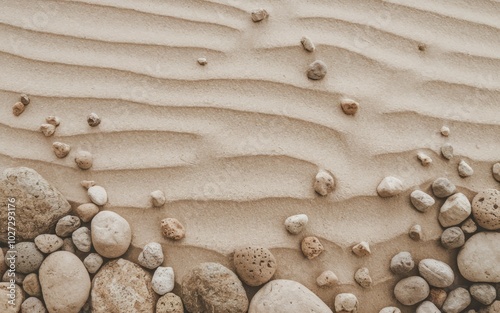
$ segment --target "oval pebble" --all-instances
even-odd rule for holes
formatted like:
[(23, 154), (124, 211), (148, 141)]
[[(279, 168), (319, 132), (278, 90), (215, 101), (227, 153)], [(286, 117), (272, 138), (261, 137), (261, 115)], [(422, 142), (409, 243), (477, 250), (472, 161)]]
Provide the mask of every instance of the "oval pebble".
[(388, 176), (383, 179), (379, 184), (377, 188), (377, 192), (379, 196), (384, 198), (387, 197), (391, 197), (397, 195), (403, 191), (403, 184), (401, 180), (397, 178), (392, 176)]
[(269, 14), (268, 13), (265, 9), (261, 8), (257, 9), (256, 9), (251, 12), (251, 17), (252, 21), (256, 23), (259, 22), (263, 21), (264, 19), (268, 18)]
[(458, 169), (459, 176), (463, 178), (472, 176), (474, 172), (472, 168), (468, 163), (463, 160), (462, 160), (459, 162)]
[(94, 216), (98, 213), (99, 213), (99, 208), (96, 204), (92, 203), (85, 203), (80, 205), (75, 209), (75, 211), (76, 215), (84, 222), (86, 223), (91, 221)]
[(152, 287), (155, 292), (160, 295), (163, 295), (173, 290), (175, 281), (173, 268), (169, 267), (158, 267), (155, 271), (152, 280)]
[(393, 306), (389, 307), (385, 307), (380, 310), (379, 313), (401, 313), (401, 310), (399, 308), (395, 307), (391, 307)]
[(24, 301), (21, 306), (21, 313), (47, 313), (47, 311), (42, 301), (39, 299), (35, 297), (30, 297), (25, 300)]
[(274, 274), (277, 268), (277, 263), (275, 257), (267, 248), (250, 246), (250, 247), (242, 248), (235, 250), (233, 260), (236, 272), (242, 281), (249, 286), (258, 286), (268, 282)]
[(13, 115), (18, 116), (22, 114), (25, 110), (25, 106), (24, 104), (20, 102), (16, 102), (13, 106), (12, 109)]
[(309, 37), (305, 36), (304, 35), (301, 39), (301, 43), (304, 49), (309, 52), (313, 52), (315, 50), (315, 46), (311, 39)]
[(477, 284), (472, 284), (469, 289), (470, 293), (473, 298), (479, 302), (484, 305), (490, 305), (496, 299), (497, 295), (496, 289), (493, 285), (485, 283), (475, 283)]
[(443, 305), (442, 310), (447, 313), (459, 313), (467, 307), (471, 302), (471, 297), (467, 289), (460, 287), (451, 291), (445, 301)]
[(116, 258), (124, 254), (128, 249), (132, 239), (131, 229), (128, 221), (115, 212), (109, 211), (101, 211), (92, 219), (91, 226), (92, 243), (97, 253), (106, 258)]
[(463, 232), (460, 227), (451, 227), (444, 230), (441, 236), (441, 242), (443, 246), (447, 249), (455, 249), (460, 247), (464, 245), (465, 241), (465, 236)]
[(496, 163), (492, 166), (492, 173), (493, 177), (496, 181), (500, 182), (500, 162)]
[(455, 277), (452, 268), (447, 264), (441, 261), (434, 259), (424, 259), (419, 262), (418, 267), (420, 275), (426, 280), (429, 285), (436, 287), (445, 288), (450, 286), (453, 282)]
[(305, 214), (297, 214), (299, 215), (294, 215), (289, 217), (286, 219), (284, 224), (287, 231), (292, 234), (298, 234), (303, 231), (308, 222), (308, 216)]
[(181, 298), (173, 293), (167, 293), (158, 299), (156, 306), (156, 313), (184, 313), (184, 309), (183, 304)]
[(449, 181), (447, 178), (441, 177), (435, 180), (432, 184), (432, 190), (434, 195), (439, 198), (444, 198), (449, 196), (455, 193), (456, 189), (455, 185)]
[(432, 197), (426, 193), (420, 190), (414, 190), (410, 195), (410, 200), (413, 205), (418, 211), (422, 212), (426, 212), (429, 208), (435, 204), (435, 201)]
[(429, 294), (429, 286), (427, 282), (421, 277), (417, 276), (410, 276), (412, 277), (405, 278), (399, 281), (396, 285), (394, 289), (394, 294), (397, 300), (404, 305), (413, 305), (417, 303), (426, 299)]
[(163, 206), (166, 202), (166, 198), (164, 193), (160, 190), (156, 190), (150, 193), (152, 194), (150, 194), (152, 205), (155, 207), (159, 207)]
[(320, 80), (324, 78), (326, 76), (327, 72), (327, 68), (326, 64), (322, 61), (321, 60), (317, 60), (312, 63), (309, 66), (307, 70), (307, 77), (312, 80)]
[(319, 194), (323, 196), (327, 195), (333, 191), (335, 186), (335, 182), (333, 176), (328, 172), (324, 170), (320, 170), (317, 174), (315, 178), (314, 186), (314, 190)]
[(458, 254), (457, 261), (458, 269), (464, 278), (472, 282), (481, 282), (500, 283), (500, 266), (498, 266), (498, 260), (500, 260), (500, 233), (494, 232), (480, 232), (469, 238)]
[(393, 273), (398, 274), (405, 274), (410, 272), (414, 268), (415, 264), (411, 255), (409, 252), (399, 252), (399, 253), (392, 257), (390, 264), (390, 268)]
[(91, 201), (95, 204), (99, 206), (101, 206), (107, 203), (108, 199), (107, 193), (105, 189), (100, 186), (96, 185), (89, 188), (88, 189), (88, 195)]
[(417, 307), (416, 312), (417, 313), (441, 313), (441, 312), (432, 302), (428, 301), (424, 301)]
[(454, 154), (454, 150), (452, 145), (447, 143), (448, 144), (444, 144), (441, 148), (441, 153), (445, 159), (449, 160), (453, 158)]
[(355, 115), (359, 109), (359, 103), (353, 100), (348, 98), (345, 98), (340, 101), (340, 105), (343, 112), (347, 115)]
[[(16, 262), (15, 261), (16, 267), (15, 266), (16, 272), (24, 274), (28, 274), (37, 271), (42, 263), (44, 259), (44, 255), (38, 250), (35, 243), (31, 242), (20, 242), (16, 244), (14, 250), (18, 252), (15, 254)], [(7, 265), (10, 265), (9, 260), (13, 254), (8, 250), (5, 256), (5, 261)]]
[(140, 265), (149, 269), (154, 269), (161, 265), (164, 260), (164, 256), (162, 246), (158, 243), (152, 242), (147, 244), (146, 244), (141, 252), (138, 257), (138, 262)]
[(91, 168), (93, 164), (93, 157), (91, 153), (87, 151), (86, 151), (81, 150), (76, 153), (76, 155), (74, 159), (76, 164), (79, 168), (83, 170), (87, 170)]

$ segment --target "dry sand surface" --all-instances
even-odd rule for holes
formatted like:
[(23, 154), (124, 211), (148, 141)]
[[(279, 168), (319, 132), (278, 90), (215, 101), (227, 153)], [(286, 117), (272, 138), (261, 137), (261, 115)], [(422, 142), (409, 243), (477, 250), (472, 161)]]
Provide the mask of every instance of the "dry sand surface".
[[(176, 294), (184, 273), (201, 262), (216, 261), (234, 270), (231, 255), (235, 248), (247, 245), (269, 247), (279, 263), (275, 278), (293, 279), (313, 290), (330, 308), (338, 292), (353, 292), (360, 301), (360, 312), (378, 312), (383, 306), (397, 305), (406, 313), (415, 309), (398, 304), (391, 291), (399, 278), (389, 271), (390, 257), (401, 251), (410, 251), (416, 261), (429, 257), (440, 259), (455, 267), (456, 252), (448, 252), (438, 243), (442, 230), (437, 220), (441, 199), (424, 215), (413, 208), (408, 198), (412, 190), (421, 189), (430, 193), (430, 183), (438, 177), (447, 177), (468, 197), (485, 188), (500, 188), (491, 173), (491, 166), (500, 159), (500, 2), (475, 0), (473, 6), (465, 1), (231, 1), (90, 0), (84, 1), (2, 1), (0, 8), (0, 170), (21, 165), (35, 169), (64, 194), (74, 207), (89, 200), (85, 189), (80, 186), (80, 180), (93, 180), (107, 189), (109, 200), (103, 209), (117, 212), (131, 224), (133, 237), (126, 258), (135, 261), (143, 246), (152, 240), (163, 244), (166, 265), (176, 270)], [(186, 228), (186, 238), (176, 243), (162, 237), (158, 222), (165, 217), (176, 217)], [(336, 190), (327, 197), (318, 196), (312, 187), (318, 169), (327, 169), (335, 176)], [(378, 184), (387, 175), (403, 180), (404, 192), (393, 198), (380, 198), (375, 191)], [(320, 238), (326, 251), (314, 260), (305, 259), (300, 250), (300, 240), (309, 234)], [(288, 233), (282, 225), (287, 216), (303, 213), (310, 217), (305, 232), (295, 236)], [(310, 62), (321, 59), (329, 68), (324, 80), (309, 81), (305, 73)], [(323, 270), (332, 270), (339, 278), (339, 284), (331, 289), (319, 288), (314, 281)], [(83, 172), (74, 163), (74, 152), (88, 150), (95, 156), (92, 169)], [(61, 123), (53, 137), (45, 137), (38, 129), (49, 114), (60, 117)], [(363, 289), (354, 282), (353, 274), (360, 267), (368, 267), (374, 282), (371, 289)], [(22, 92), (30, 95), (31, 102), (24, 113), (15, 118), (11, 108)], [(344, 115), (339, 104), (342, 98), (354, 98), (361, 106), (355, 116)], [(59, 160), (51, 150), (54, 140), (72, 145), (70, 156)], [(359, 259), (350, 250), (359, 241), (368, 241), (373, 254)], [(149, 194), (156, 189), (164, 191), (168, 202), (161, 208), (152, 208)], [(262, 6), (271, 14), (267, 20), (253, 24), (249, 12)], [(460, 178), (456, 168), (463, 158), (475, 169), (472, 177)], [(411, 241), (407, 232), (414, 223), (423, 226), (424, 241)], [(439, 155), (443, 143), (453, 144), (455, 157), (449, 161)], [(94, 111), (103, 119), (99, 127), (89, 127), (85, 118)], [(307, 35), (317, 47), (313, 53), (305, 51), (299, 41)], [(431, 166), (423, 167), (416, 156), (423, 151), (433, 159)], [(443, 124), (451, 128), (449, 138), (439, 134)], [(209, 61), (204, 67), (196, 62), (201, 56)], [(247, 288), (251, 297), (259, 288)]]

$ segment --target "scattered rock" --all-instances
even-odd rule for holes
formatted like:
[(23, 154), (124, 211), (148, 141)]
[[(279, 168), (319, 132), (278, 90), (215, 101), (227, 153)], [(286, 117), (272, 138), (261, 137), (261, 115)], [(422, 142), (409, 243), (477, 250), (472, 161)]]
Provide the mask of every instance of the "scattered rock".
[(340, 104), (343, 111), (346, 115), (355, 115), (357, 112), (359, 108), (359, 103), (351, 99), (346, 98), (341, 100)]
[(63, 246), (61, 247), (61, 251), (66, 251), (71, 253), (75, 253), (75, 245), (73, 243), (72, 238), (66, 238), (64, 239), (63, 240)]
[(361, 242), (352, 247), (352, 252), (359, 257), (362, 257), (367, 256), (371, 254), (371, 251), (368, 243), (364, 241)]
[(465, 288), (460, 287), (451, 291), (448, 296), (443, 305), (443, 311), (447, 313), (458, 313), (465, 309), (471, 302), (471, 297), (469, 293)]
[[(248, 299), (242, 284), (236, 275), (230, 270), (218, 263), (202, 263), (192, 269), (183, 277), (182, 286), (182, 296), (186, 309), (191, 313), (214, 312), (227, 312), (242, 313), (247, 312), (248, 304)], [(259, 298), (259, 293), (266, 288), (267, 284), (254, 296), (254, 300)], [(248, 312), (260, 312), (251, 310)]]
[(499, 163), (495, 163), (492, 167), (492, 174), (495, 180), (499, 182), (500, 182), (500, 161)]
[(323, 196), (325, 196), (333, 191), (334, 189), (335, 184), (334, 179), (330, 173), (324, 170), (320, 170), (317, 174), (315, 178), (314, 186), (314, 190), (319, 194)]
[(84, 180), (83, 179), (80, 183), (82, 187), (83, 187), (88, 190), (91, 187), (96, 185), (95, 181)]
[(412, 226), (409, 231), (409, 236), (412, 240), (417, 241), (418, 241), (422, 240), (423, 236), (422, 228), (420, 225), (416, 224)]
[[(473, 219), (469, 217), (469, 218), (464, 221), (461, 226), (461, 228), (464, 233), (471, 234), (476, 232), (477, 230), (477, 226)], [(474, 209), (471, 210), (474, 211)]]
[(452, 159), (454, 155), (453, 151), (453, 147), (451, 144), (447, 143), (441, 147), (441, 153), (445, 159), (446, 158), (448, 160)]
[(372, 284), (372, 279), (370, 275), (369, 270), (365, 267), (359, 269), (355, 272), (354, 277), (355, 280), (361, 287), (366, 288), (370, 288)]
[(451, 267), (447, 264), (441, 261), (433, 259), (424, 259), (419, 262), (418, 268), (420, 275), (426, 280), (429, 285), (436, 287), (444, 288), (449, 287), (453, 283), (454, 279), (454, 273)]
[(184, 238), (185, 236), (185, 229), (183, 225), (176, 219), (174, 218), (166, 218), (161, 221), (161, 227), (163, 236), (173, 240), (179, 240)]
[(35, 297), (30, 297), (25, 300), (24, 301), (21, 306), (21, 313), (47, 313), (47, 311), (42, 301), (39, 299)]
[(60, 142), (54, 142), (52, 145), (54, 153), (55, 154), (57, 158), (65, 158), (69, 153), (71, 149), (70, 145)]
[(390, 176), (388, 176), (383, 179), (380, 183), (377, 188), (377, 191), (380, 197), (391, 197), (397, 195), (403, 191), (403, 185), (402, 181), (397, 178)]
[(40, 126), (40, 130), (44, 135), (44, 136), (48, 137), (52, 136), (55, 132), (55, 126), (51, 124), (43, 124)]
[(429, 294), (429, 286), (426, 281), (422, 278), (418, 276), (410, 276), (412, 277), (405, 278), (399, 281), (396, 285), (394, 289), (394, 293), (397, 300), (404, 305), (413, 305), (419, 302), (424, 300)]
[(444, 303), (447, 297), (447, 293), (444, 289), (436, 288), (431, 288), (430, 293), (428, 299), (431, 302), (440, 310)]
[(401, 252), (397, 254), (391, 259), (390, 267), (391, 271), (396, 274), (405, 274), (410, 272), (414, 268), (415, 264), (411, 255), (409, 252)]
[(320, 80), (324, 78), (326, 76), (327, 72), (327, 68), (326, 64), (322, 61), (321, 60), (317, 60), (315, 61), (309, 65), (307, 72), (307, 77), (312, 80)]
[(85, 252), (89, 252), (91, 248), (92, 244), (92, 241), (90, 231), (87, 227), (80, 227), (80, 228), (73, 232), (72, 235), (72, 239), (73, 243), (79, 251)]
[(152, 242), (145, 245), (142, 251), (138, 257), (138, 262), (140, 265), (149, 269), (154, 269), (161, 265), (164, 260), (164, 256), (161, 244), (154, 242)]
[(71, 253), (63, 251), (58, 251), (51, 254), (45, 259), (40, 268), (39, 274), (39, 278), (45, 303), (49, 312), (54, 313), (78, 313), (85, 303), (89, 295), (91, 283), (89, 275), (85, 267), (78, 257)]
[(497, 263), (500, 258), (500, 233), (494, 232), (480, 232), (469, 238), (459, 253), (457, 259), (457, 264), (460, 272), (464, 278), (472, 282), (481, 282), (500, 283), (500, 268)]
[(286, 219), (284, 224), (287, 231), (292, 234), (298, 234), (303, 231), (303, 230), (308, 222), (308, 216), (305, 214), (297, 214), (299, 215), (294, 215), (289, 217)]
[(441, 313), (441, 312), (435, 305), (435, 304), (429, 301), (424, 301), (417, 307), (416, 312), (417, 313)]
[(451, 227), (444, 230), (441, 236), (441, 242), (444, 247), (448, 249), (455, 249), (460, 247), (464, 245), (465, 241), (465, 236), (463, 232), (460, 227)]
[(61, 119), (59, 117), (55, 116), (49, 116), (45, 118), (47, 123), (52, 125), (56, 127), (60, 125)]
[(102, 257), (99, 254), (95, 253), (91, 253), (84, 259), (83, 263), (89, 273), (93, 274), (97, 272), (104, 262)]
[(458, 172), (461, 177), (463, 177), (463, 178), (472, 176), (474, 172), (471, 166), (463, 160), (461, 160), (458, 166)]
[(152, 287), (155, 292), (160, 295), (163, 295), (173, 290), (175, 282), (174, 277), (174, 273), (173, 268), (169, 267), (158, 267), (155, 271), (152, 280)]
[(5, 263), (10, 262), (10, 258), (15, 255), (16, 261), (16, 272), (24, 274), (28, 274), (37, 271), (42, 263), (44, 258), (44, 256), (36, 247), (35, 243), (31, 242), (20, 242), (15, 245), (13, 250), (18, 252), (14, 254), (10, 249), (6, 254), (5, 259)]
[(76, 216), (72, 216), (68, 215), (63, 217), (57, 222), (55, 230), (56, 234), (61, 237), (67, 237), (71, 235), (73, 231), (74, 231), (79, 228), (81, 224), (80, 219)]
[(464, 194), (460, 193), (456, 193), (448, 198), (442, 206), (441, 206), (439, 214), (438, 219), (440, 223), (443, 227), (455, 226), (461, 223), (467, 219), (471, 213), (471, 205), (468, 199)]
[(93, 203), (99, 206), (106, 204), (108, 200), (108, 196), (106, 190), (102, 187), (97, 185), (89, 187), (87, 191), (87, 192), (90, 199)]
[(447, 178), (442, 177), (437, 179), (432, 183), (432, 189), (435, 196), (439, 198), (444, 198), (449, 196), (455, 193), (456, 192), (456, 188), (454, 184), (450, 182)]
[(63, 243), (63, 239), (55, 235), (51, 234), (41, 234), (43, 235), (39, 235), (34, 239), (35, 244), (40, 251), (47, 254), (55, 251), (62, 247)]
[(314, 52), (315, 50), (315, 46), (311, 39), (308, 37), (307, 36), (303, 36), (300, 41), (304, 49), (309, 52)]
[(97, 253), (106, 258), (116, 258), (122, 255), (127, 251), (131, 241), (131, 229), (129, 223), (122, 217), (116, 213), (111, 211), (101, 211), (92, 219), (91, 226), (91, 233), (93, 245)]
[(93, 164), (93, 157), (91, 153), (87, 151), (79, 150), (81, 151), (78, 151), (74, 159), (78, 167), (83, 170), (86, 170), (91, 168)]
[(275, 257), (267, 248), (259, 247), (248, 247), (244, 248), (238, 249), (234, 251), (234, 265), (236, 269), (236, 272), (242, 281), (249, 286), (258, 286), (268, 282), (272, 277), (277, 269), (277, 265)]
[(12, 111), (15, 116), (19, 116), (20, 115), (24, 112), (25, 108), (25, 106), (24, 104), (20, 102), (17, 102), (13, 105), (12, 110)]
[(87, 122), (89, 126), (94, 127), (98, 126), (101, 122), (101, 120), (99, 116), (95, 113), (94, 114), (93, 112), (89, 114), (87, 118)]
[(448, 137), (450, 133), (450, 131), (449, 127), (445, 126), (442, 126), (441, 130), (440, 131), (443, 136)]
[(358, 302), (357, 298), (354, 294), (350, 293), (339, 293), (335, 298), (334, 305), (336, 313), (337, 312), (345, 313), (349, 312), (356, 313), (358, 309)]
[(21, 103), (25, 105), (29, 105), (30, 101), (30, 100), (29, 96), (25, 94), (21, 94), (20, 99)]
[[(0, 299), (3, 299), (0, 302), (0, 312), (11, 313), (20, 311), (22, 302), (24, 301), (24, 295), (22, 289), (16, 284), (14, 284), (15, 287), (11, 289), (8, 287), (12, 287), (10, 282), (0, 282)], [(14, 306), (7, 301), (14, 300)], [(10, 290), (15, 291), (11, 293)]]
[(330, 287), (338, 283), (338, 278), (335, 274), (334, 272), (328, 270), (323, 272), (317, 277), (316, 281), (317, 285), (321, 287)]
[(29, 273), (25, 278), (22, 283), (23, 289), (29, 296), (40, 297), (41, 297), (42, 293), (41, 292), (41, 287), (39, 282), (38, 275), (35, 273)]
[(265, 9), (259, 8), (260, 9), (256, 9), (251, 12), (251, 17), (253, 22), (260, 22), (265, 19), (268, 18), (269, 14), (268, 13)]
[(472, 297), (479, 302), (484, 305), (489, 305), (493, 303), (497, 296), (496, 288), (490, 284), (484, 283), (478, 283), (471, 285), (469, 289)]
[(156, 190), (156, 191), (151, 192), (150, 197), (151, 195), (151, 199), (153, 206), (158, 207), (159, 207), (163, 206), (166, 202), (166, 198), (164, 193), (160, 190)]
[(208, 64), (207, 59), (203, 57), (201, 57), (197, 59), (198, 64), (204, 66)]
[(410, 198), (411, 202), (416, 209), (421, 212), (426, 212), (429, 208), (435, 204), (435, 201), (431, 196), (424, 192), (420, 190), (415, 190), (410, 194)]
[(85, 203), (80, 205), (75, 209), (75, 211), (76, 215), (85, 223), (90, 222), (94, 216), (98, 213), (99, 213), (99, 207), (93, 203)]
[(301, 243), (301, 249), (305, 257), (306, 257), (310, 260), (315, 258), (319, 256), (324, 250), (324, 248), (318, 238), (311, 236), (304, 238)]
[(433, 159), (426, 154), (422, 152), (419, 152), (417, 155), (417, 157), (420, 161), (423, 166), (427, 166), (431, 164)]
[(393, 306), (389, 307), (385, 307), (380, 310), (379, 313), (401, 313), (401, 310), (399, 308), (395, 307), (391, 307)]
[(156, 305), (156, 313), (184, 313), (184, 309), (182, 301), (180, 297), (172, 293), (168, 293), (161, 297), (160, 297)]
[(484, 228), (488, 230), (496, 230), (500, 229), (500, 191), (495, 189), (488, 189), (480, 191), (473, 199), (472, 204), (472, 212), (474, 217), (479, 225)]
[(152, 276), (138, 265), (121, 258), (107, 263), (97, 272), (92, 282), (91, 300), (92, 313), (108, 313), (112, 312), (129, 313), (154, 313), (157, 296), (153, 290), (151, 284)]

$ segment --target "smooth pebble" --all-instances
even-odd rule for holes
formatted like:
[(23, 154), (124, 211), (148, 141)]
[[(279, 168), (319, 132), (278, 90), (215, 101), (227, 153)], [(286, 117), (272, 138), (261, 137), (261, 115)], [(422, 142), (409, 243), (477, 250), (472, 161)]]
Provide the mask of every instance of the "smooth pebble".
[(338, 278), (334, 272), (329, 270), (323, 272), (317, 277), (316, 282), (318, 286), (323, 287), (330, 287), (338, 283)]
[(465, 241), (465, 236), (463, 232), (460, 227), (451, 227), (444, 230), (441, 236), (441, 242), (443, 246), (447, 249), (455, 249), (460, 247), (464, 245)]
[(405, 274), (410, 272), (414, 268), (415, 264), (411, 254), (409, 252), (403, 251), (405, 252), (400, 252), (392, 257), (390, 264), (390, 268), (393, 273), (398, 274)]
[(175, 281), (174, 278), (174, 272), (172, 267), (157, 267), (152, 278), (152, 287), (155, 292), (160, 295), (163, 295), (173, 290)]
[(459, 313), (467, 307), (471, 302), (471, 297), (469, 291), (464, 288), (460, 287), (451, 291), (448, 296), (443, 305), (442, 310), (447, 313)]
[(94, 216), (99, 212), (99, 208), (96, 204), (92, 203), (86, 203), (79, 205), (75, 210), (76, 215), (84, 222), (86, 223), (91, 221)]
[(31, 273), (27, 275), (26, 276), (22, 283), (23, 289), (29, 296), (40, 297), (41, 297), (42, 293), (41, 292), (41, 288), (38, 276), (36, 273)]
[(31, 104), (30, 103), (30, 99), (28, 95), (26, 94), (21, 94), (20, 96), (20, 100), (22, 104), (27, 105)]
[(442, 126), (441, 130), (440, 131), (443, 136), (448, 137), (450, 133), (450, 131), (449, 127), (445, 126)]
[(55, 229), (56, 234), (61, 237), (67, 237), (71, 235), (73, 231), (74, 231), (80, 227), (81, 223), (80, 219), (76, 216), (67, 215), (69, 216), (62, 217), (57, 223)]
[(327, 67), (325, 63), (324, 62), (320, 60), (316, 60), (308, 66), (307, 73), (307, 77), (312, 80), (319, 80), (323, 79), (326, 76), (327, 72)]
[(269, 249), (262, 247), (251, 246), (243, 248), (236, 249), (234, 253), (233, 260), (236, 272), (241, 280), (246, 284), (250, 286), (258, 286), (268, 282), (273, 276), (277, 268), (277, 264), (276, 259)]
[(475, 234), (467, 240), (465, 244), (459, 252), (457, 258), (458, 269), (464, 278), (472, 282), (481, 282), (500, 283), (500, 266), (498, 266), (498, 260), (500, 260), (500, 233), (496, 232), (480, 232)]
[(419, 262), (418, 267), (420, 275), (426, 280), (428, 284), (434, 287), (445, 288), (450, 286), (453, 282), (455, 277), (452, 268), (447, 264), (441, 261), (434, 259), (424, 259)]
[(353, 100), (348, 98), (345, 98), (341, 100), (340, 105), (345, 115), (355, 115), (359, 109), (359, 103)]
[(441, 312), (435, 305), (435, 304), (429, 301), (424, 301), (418, 306), (415, 312), (418, 313), (441, 313)]
[(397, 178), (392, 176), (388, 176), (383, 179), (379, 184), (377, 188), (377, 192), (379, 196), (384, 198), (387, 197), (391, 197), (397, 195), (403, 191), (403, 184), (401, 180)]
[(429, 208), (435, 204), (435, 200), (431, 196), (424, 192), (420, 190), (414, 190), (410, 195), (410, 200), (413, 205), (418, 211), (422, 212), (426, 212)]
[(268, 13), (265, 9), (261, 8), (257, 9), (256, 9), (251, 12), (251, 17), (253, 22), (260, 22), (265, 19), (268, 18), (269, 14)]
[(30, 297), (23, 301), (23, 302), (21, 306), (21, 313), (47, 313), (47, 310), (41, 300), (35, 297)]
[(197, 59), (197, 63), (200, 65), (204, 66), (208, 64), (208, 62), (206, 58), (202, 57), (201, 57)]
[(401, 310), (399, 308), (395, 307), (391, 307), (393, 306), (389, 307), (385, 307), (380, 310), (379, 313), (401, 313)]
[(83, 263), (89, 273), (93, 274), (97, 272), (102, 265), (104, 261), (102, 257), (99, 254), (95, 253), (89, 253), (91, 254), (87, 255), (83, 261)]
[(462, 160), (459, 162), (458, 169), (459, 176), (460, 176), (463, 178), (472, 176), (474, 172), (472, 168), (468, 163), (463, 160)]
[(155, 207), (159, 207), (163, 206), (166, 202), (166, 198), (164, 193), (160, 190), (156, 190), (150, 193), (150, 194), (152, 205)]
[(17, 102), (13, 105), (12, 110), (13, 114), (16, 116), (18, 116), (22, 114), (25, 110), (25, 106), (24, 104), (20, 102)]
[(81, 150), (79, 150), (76, 154), (75, 158), (74, 159), (76, 164), (79, 168), (83, 170), (87, 170), (91, 168), (93, 164), (93, 157), (91, 153), (87, 151)]
[(500, 161), (499, 163), (495, 163), (492, 167), (492, 174), (495, 180), (499, 182), (500, 182)]
[(447, 178), (441, 177), (437, 179), (432, 183), (432, 190), (434, 195), (439, 198), (445, 198), (455, 193), (456, 189), (455, 185), (448, 180)]
[(417, 276), (410, 276), (412, 277), (405, 278), (399, 281), (396, 285), (394, 289), (394, 294), (397, 300), (404, 305), (413, 305), (417, 303), (426, 299), (429, 294), (429, 286), (427, 282), (421, 277)]
[(454, 155), (454, 150), (452, 145), (448, 143), (445, 143), (441, 148), (441, 153), (444, 158), (448, 160), (452, 159)]
[(308, 216), (305, 214), (300, 214), (296, 215), (290, 216), (285, 220), (284, 226), (285, 224), (285, 229), (290, 233), (296, 235), (294, 234), (298, 234), (303, 231), (308, 222)]
[(423, 233), (421, 225), (417, 224), (416, 224), (412, 226), (409, 231), (409, 236), (412, 240), (417, 241), (418, 241), (422, 240), (423, 236)]
[(132, 235), (130, 225), (127, 220), (115, 212), (109, 211), (101, 211), (92, 219), (91, 226), (91, 231), (92, 243), (97, 253), (106, 258), (116, 258), (124, 254), (128, 249), (131, 243)]
[(438, 217), (441, 226), (446, 227), (458, 225), (464, 221), (470, 216), (471, 212), (471, 204), (466, 196), (462, 193), (457, 193), (447, 198), (443, 205), (441, 206)]
[(420, 161), (423, 166), (427, 166), (431, 164), (433, 159), (426, 154), (422, 152), (418, 152), (420, 153), (417, 153), (417, 157)]
[(72, 239), (73, 243), (78, 250), (84, 252), (89, 252), (91, 248), (92, 244), (92, 238), (91, 240), (90, 230), (86, 227), (80, 227), (72, 233)]
[(101, 186), (96, 185), (89, 188), (88, 188), (87, 192), (90, 199), (93, 203), (99, 206), (106, 204), (108, 200), (108, 196), (106, 190)]
[(309, 52), (313, 52), (315, 50), (315, 46), (311, 39), (309, 37), (305, 36), (304, 35), (301, 39), (301, 43), (304, 49)]
[(479, 302), (484, 305), (490, 305), (495, 300), (497, 296), (497, 293), (496, 289), (493, 285), (485, 283), (475, 283), (477, 284), (472, 284), (469, 288), (470, 293), (473, 298)]

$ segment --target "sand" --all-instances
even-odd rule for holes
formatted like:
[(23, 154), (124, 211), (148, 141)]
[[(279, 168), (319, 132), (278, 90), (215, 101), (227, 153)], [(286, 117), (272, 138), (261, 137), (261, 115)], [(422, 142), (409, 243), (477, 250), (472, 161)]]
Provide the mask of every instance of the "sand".
[[(135, 262), (143, 246), (153, 240), (162, 243), (166, 257), (164, 265), (175, 268), (177, 289), (184, 274), (201, 261), (216, 261), (233, 269), (231, 254), (237, 246), (256, 245), (269, 248), (276, 257), (279, 266), (274, 278), (294, 279), (312, 290), (331, 307), (338, 292), (354, 292), (360, 301), (361, 312), (376, 312), (384, 306), (394, 305), (409, 313), (414, 309), (399, 306), (391, 291), (399, 278), (389, 272), (390, 257), (401, 251), (410, 251), (416, 260), (433, 257), (455, 266), (456, 253), (442, 249), (438, 240), (442, 230), (436, 218), (441, 199), (424, 215), (410, 206), (409, 195), (415, 188), (430, 192), (430, 184), (436, 177), (447, 177), (469, 198), (481, 189), (500, 187), (491, 174), (491, 166), (500, 159), (500, 106), (500, 5), (495, 1), (475, 1), (473, 9), (464, 1), (296, 1), (271, 3), (252, 1), (122, 1), (114, 0), (62, 1), (20, 1), (3, 1), (0, 17), (0, 100), (0, 170), (21, 165), (35, 169), (66, 196), (74, 207), (89, 200), (85, 189), (80, 186), (80, 180), (93, 180), (108, 190), (109, 202), (103, 209), (119, 212), (132, 226), (133, 240), (127, 258)], [(173, 216), (186, 226), (186, 238), (176, 243), (161, 237), (160, 219)], [(326, 169), (335, 176), (336, 190), (326, 198), (315, 194), (312, 185), (318, 169)], [(376, 194), (377, 184), (387, 175), (402, 179), (406, 191), (396, 197), (383, 199)], [(326, 251), (314, 260), (306, 260), (299, 249), (301, 239), (309, 234), (320, 238)], [(306, 213), (310, 220), (304, 232), (295, 236), (287, 232), (282, 224), (289, 215)], [(321, 59), (328, 67), (328, 75), (321, 81), (309, 81), (305, 73), (310, 62)], [(374, 281), (371, 289), (361, 289), (352, 277), (359, 267), (368, 267)], [(339, 277), (339, 285), (330, 289), (318, 288), (315, 277), (330, 269)], [(81, 171), (72, 159), (78, 150), (90, 151), (94, 158), (92, 170)], [(39, 128), (49, 114), (60, 117), (61, 123), (52, 137), (44, 137)], [(15, 118), (11, 109), (21, 93), (30, 94), (31, 102), (21, 116)], [(58, 159), (51, 149), (54, 140), (70, 144), (72, 149), (67, 158)], [(344, 115), (339, 103), (344, 97), (357, 101), (360, 106), (355, 116)], [(373, 254), (358, 259), (351, 251), (352, 245), (367, 240)], [(149, 194), (162, 189), (168, 201), (162, 208), (152, 208)], [(271, 14), (267, 20), (253, 24), (249, 12), (262, 6)], [(460, 179), (456, 167), (463, 158), (474, 170), (474, 176)], [(423, 226), (424, 241), (413, 242), (407, 232), (414, 223)], [(452, 143), (455, 156), (450, 162), (439, 155), (443, 143)], [(305, 51), (299, 41), (307, 35), (317, 48), (313, 53)], [(98, 127), (89, 127), (86, 118), (93, 111), (103, 120)], [(423, 168), (416, 153), (423, 152), (433, 159), (432, 165)], [(450, 127), (450, 137), (440, 135), (442, 125)], [(206, 57), (208, 64), (201, 67), (196, 60)], [(248, 288), (251, 296), (258, 288)]]

